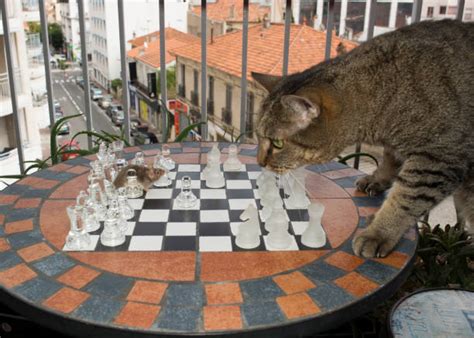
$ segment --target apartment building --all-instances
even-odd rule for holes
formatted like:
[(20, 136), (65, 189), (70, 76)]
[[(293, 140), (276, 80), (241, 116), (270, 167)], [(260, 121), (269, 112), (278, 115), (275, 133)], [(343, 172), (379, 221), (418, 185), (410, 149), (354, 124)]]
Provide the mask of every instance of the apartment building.
[[(111, 81), (120, 77), (121, 68), (120, 59), (119, 35), (118, 10), (117, 1), (113, 0), (90, 0), (89, 4), (90, 16), (90, 34), (91, 46), (90, 51), (92, 58), (92, 69), (91, 78), (98, 84), (107, 90), (111, 88)], [(124, 1), (125, 21), (125, 38), (127, 40), (159, 30), (159, 2), (150, 0), (137, 0), (133, 1)], [(165, 0), (166, 27), (171, 27), (186, 32), (186, 12), (189, 4), (183, 0)]]
[[(241, 94), (242, 40), (241, 30), (217, 37), (207, 44), (207, 110), (209, 122), (209, 135), (211, 139), (216, 140), (225, 139), (230, 140), (232, 134), (235, 138), (240, 134)], [(262, 25), (250, 26), (248, 34), (248, 57), (247, 64), (248, 94), (246, 111), (247, 131), (254, 130), (257, 111), (266, 94), (260, 86), (255, 83), (251, 76), (251, 72), (257, 72), (275, 75), (282, 75), (283, 57), (284, 25), (280, 24)], [(178, 98), (188, 109), (191, 121), (201, 121), (200, 107), (201, 103), (201, 62), (200, 41), (198, 43), (175, 49), (171, 52), (176, 56)], [(289, 73), (299, 72), (324, 60), (326, 37), (326, 33), (317, 31), (307, 25), (292, 25), (290, 34), (289, 67)], [(333, 36), (331, 50), (331, 57), (337, 56), (337, 47), (341, 43), (348, 51), (356, 47), (356, 43)]]
[[(452, 19), (456, 18), (458, 10), (458, 0), (424, 0), (421, 12), (421, 19), (424, 20), (434, 19), (435, 20), (448, 19)], [(463, 11), (462, 19), (463, 21), (470, 22), (474, 21), (474, 0), (465, 0), (464, 13)]]
[[(58, 0), (57, 5), (59, 8), (60, 19), (59, 20), (65, 40), (65, 46), (66, 56), (68, 60), (72, 61), (81, 60), (81, 54), (80, 27), (79, 19), (78, 5), (76, 0)], [(90, 35), (89, 31), (90, 27), (89, 1), (84, 1), (84, 15), (86, 31), (86, 37), (87, 49), (90, 55)]]

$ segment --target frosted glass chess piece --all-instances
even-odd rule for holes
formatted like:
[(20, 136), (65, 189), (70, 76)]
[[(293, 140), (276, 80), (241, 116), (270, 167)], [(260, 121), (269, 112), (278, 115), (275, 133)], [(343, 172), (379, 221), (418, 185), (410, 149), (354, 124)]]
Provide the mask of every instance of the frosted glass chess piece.
[(143, 194), (143, 187), (138, 181), (137, 174), (135, 170), (133, 169), (129, 169), (127, 173), (127, 180), (126, 185), (127, 197), (130, 198), (137, 198), (142, 196)]
[(271, 201), (274, 196), (280, 196), (280, 192), (277, 186), (275, 181), (270, 179), (265, 181), (261, 184), (260, 188), (258, 191), (260, 199), (260, 204), (264, 207), (270, 205), (271, 205)]
[(227, 160), (225, 161), (223, 166), (225, 171), (239, 171), (241, 170), (243, 166), (238, 157), (238, 148), (235, 144), (231, 144), (229, 147)]
[(109, 210), (107, 213), (106, 218), (104, 222), (104, 229), (100, 235), (100, 239), (101, 243), (105, 246), (112, 247), (118, 246), (124, 243), (126, 238), (124, 232), (122, 232), (119, 226), (119, 218), (113, 210)]
[(267, 241), (268, 245), (271, 249), (285, 249), (289, 247), (291, 243), (292, 238), (288, 231), (288, 221), (284, 216), (283, 218), (279, 218), (275, 220), (271, 227), (271, 231), (269, 233), (267, 237)]
[(129, 220), (133, 218), (134, 216), (134, 210), (128, 201), (126, 189), (125, 187), (120, 187), (117, 191), (117, 197), (119, 204), (121, 212), (125, 220)]
[(195, 207), (197, 203), (197, 198), (192, 191), (192, 182), (190, 177), (188, 176), (184, 176), (181, 180), (181, 191), (179, 195), (177, 196), (176, 201), (178, 207), (187, 209)]
[(170, 157), (171, 152), (170, 149), (168, 145), (164, 144), (162, 147), (163, 165), (164, 167), (170, 171), (174, 169), (176, 165), (174, 160)]
[(294, 179), (295, 178), (288, 173), (285, 174), (281, 175), (280, 176), (280, 181), (279, 179), (280, 185), (280, 186), (283, 190), (285, 195), (287, 196), (291, 196), (291, 195), (293, 188), (294, 183), (295, 185)]
[[(85, 232), (93, 232), (99, 229), (100, 227), (99, 219), (98, 219), (94, 203), (89, 197), (85, 191), (81, 191), (76, 199), (76, 203), (78, 206), (82, 206), (83, 210), (83, 219), (85, 226)], [(104, 219), (105, 217), (105, 209), (100, 211), (104, 213)]]
[(244, 249), (250, 249), (258, 247), (260, 244), (260, 238), (258, 214), (258, 211), (253, 204), (249, 204), (245, 211), (241, 214), (240, 218), (248, 219), (240, 224), (238, 228), (238, 232), (236, 238), (236, 245)]
[(274, 210), (281, 209), (283, 209), (283, 202), (279, 194), (279, 192), (277, 188), (277, 193), (273, 193), (266, 196), (265, 202), (264, 202), (261, 214), (262, 220), (266, 222), (271, 216)]
[(156, 169), (163, 169), (164, 173), (158, 180), (154, 182), (154, 186), (159, 187), (166, 187), (172, 184), (172, 180), (170, 179), (168, 175), (169, 171), (164, 163), (164, 160), (160, 151), (156, 156), (153, 164), (153, 168)]
[(85, 231), (85, 224), (83, 216), (83, 207), (80, 205), (75, 205), (73, 206), (68, 206), (66, 210), (70, 221), (70, 230), (67, 236), (65, 246), (65, 250), (84, 250), (90, 245), (91, 241), (90, 235)]
[(266, 219), (265, 224), (265, 229), (269, 232), (271, 232), (274, 228), (276, 223), (277, 225), (280, 219), (287, 219), (287, 216), (285, 211), (282, 206), (280, 209), (279, 207), (277, 208), (272, 209), (271, 215)]
[(215, 161), (213, 158), (210, 163), (210, 168), (207, 174), (206, 175), (206, 186), (209, 188), (220, 188), (225, 186), (225, 181), (222, 171), (221, 173), (220, 165), (219, 161)]
[(307, 198), (305, 188), (305, 183), (304, 176), (299, 176), (294, 179), (289, 196), (286, 202), (287, 207), (293, 209), (304, 209), (308, 207), (311, 203), (309, 199)]
[(326, 243), (326, 235), (324, 230), (321, 224), (321, 220), (325, 209), (323, 204), (318, 203), (312, 203), (308, 208), (309, 217), (309, 221), (308, 226), (301, 236), (301, 241), (305, 246), (313, 248), (318, 248), (323, 247)]
[(207, 154), (207, 164), (202, 173), (202, 177), (206, 180), (207, 178), (207, 174), (208, 174), (212, 164), (213, 163), (215, 162), (220, 163), (220, 158), (221, 154), (217, 146), (217, 144), (214, 144), (212, 148)]
[(146, 165), (145, 161), (145, 157), (143, 152), (140, 151), (136, 153), (134, 158), (131, 162), (133, 165), (144, 166)]

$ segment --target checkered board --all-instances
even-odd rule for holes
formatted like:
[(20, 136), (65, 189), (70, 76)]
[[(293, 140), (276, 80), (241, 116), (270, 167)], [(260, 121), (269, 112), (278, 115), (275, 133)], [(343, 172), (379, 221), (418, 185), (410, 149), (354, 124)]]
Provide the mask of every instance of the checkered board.
[[(180, 164), (168, 176), (174, 181), (169, 187), (161, 188), (152, 187), (142, 198), (128, 199), (135, 211), (135, 217), (128, 222), (125, 244), (115, 247), (107, 247), (102, 245), (99, 238), (102, 228), (95, 232), (91, 233), (92, 243), (85, 251), (190, 251), (213, 252), (248, 251), (275, 251), (267, 245), (267, 232), (264, 228), (264, 223), (259, 218), (261, 237), (260, 245), (252, 250), (239, 248), (235, 243), (238, 226), (242, 221), (239, 217), (251, 202), (261, 211), (261, 207), (256, 182), (261, 170), (260, 166), (252, 164), (244, 165), (240, 172), (223, 172), (226, 183), (225, 187), (216, 189), (207, 188), (201, 174), (206, 165)], [(287, 207), (286, 197), (281, 189), (281, 194), (284, 199), (284, 206), (289, 222), (289, 231), (292, 236), (292, 244), (284, 251), (297, 250), (311, 250), (301, 243), (301, 235), (308, 223), (308, 209), (291, 209)], [(192, 180), (192, 191), (198, 198), (198, 205), (191, 209), (181, 209), (177, 207), (175, 200), (181, 190), (181, 180), (182, 176), (189, 176)]]

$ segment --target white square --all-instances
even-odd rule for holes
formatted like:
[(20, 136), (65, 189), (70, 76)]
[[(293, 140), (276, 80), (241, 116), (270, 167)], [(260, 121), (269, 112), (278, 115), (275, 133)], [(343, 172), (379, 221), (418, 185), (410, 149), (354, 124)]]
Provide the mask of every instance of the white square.
[(98, 243), (100, 235), (90, 235), (90, 241), (89, 245), (86, 246), (79, 250), (71, 250), (66, 247), (66, 244), (63, 248), (63, 251), (94, 251)]
[(134, 210), (138, 210), (143, 208), (144, 200), (145, 199), (128, 199), (128, 201), (131, 206)]
[(259, 172), (249, 171), (248, 174), (249, 179), (256, 180), (259, 175), (260, 177), (261, 172)]
[(250, 203), (251, 204), (256, 207), (257, 207), (256, 203), (254, 199), (229, 199), (229, 206), (231, 210), (246, 210)]
[(247, 189), (252, 189), (252, 186), (250, 181), (248, 180), (227, 180), (226, 185), (228, 190), (229, 189), (240, 189), (238, 190)]
[(225, 189), (201, 189), (200, 192), (200, 199), (226, 199), (226, 193)]
[(173, 189), (169, 188), (164, 188), (166, 189), (152, 189), (148, 191), (145, 198), (148, 199), (171, 199), (172, 195)]
[(160, 251), (162, 248), (163, 236), (133, 236), (130, 243), (129, 247), (129, 251)]
[(307, 205), (308, 206), (304, 208), (302, 207), (296, 207), (292, 205), (292, 204), (287, 201), (289, 200), (288, 198), (284, 198), (284, 200), (285, 208), (289, 210), (306, 209), (307, 209), (310, 204), (311, 204), (310, 200), (306, 197), (305, 198)]
[(180, 164), (178, 167), (178, 171), (181, 172), (200, 172), (201, 170), (201, 166), (198, 164)]
[[(191, 189), (200, 189), (201, 185), (201, 181), (199, 180), (191, 180)], [(177, 180), (176, 181), (176, 188), (180, 189), (182, 184), (181, 179)]]
[(272, 248), (268, 243), (268, 236), (263, 236), (265, 244), (266, 249), (269, 251), (298, 251), (299, 249), (296, 240), (294, 236), (291, 236), (291, 241), (290, 245), (286, 248), (282, 249), (278, 248)]
[(178, 203), (177, 199), (174, 199), (173, 204), (173, 210), (200, 210), (200, 200), (198, 199), (193, 207), (186, 208), (182, 207), (179, 206)]
[(305, 221), (292, 221), (291, 224), (295, 235), (302, 235), (302, 234), (306, 229), (308, 225), (309, 222)]
[(223, 252), (221, 251), (227, 252), (232, 251), (232, 246), (231, 237), (227, 236), (200, 236), (199, 239), (199, 251), (204, 252)]
[(132, 236), (133, 234), (134, 229), (136, 224), (136, 222), (127, 222), (127, 229), (125, 233), (126, 236)]
[(139, 221), (142, 222), (167, 222), (169, 217), (169, 210), (159, 209), (151, 209), (149, 210), (142, 210), (140, 216)]
[[(234, 236), (237, 236), (239, 227), (243, 222), (232, 222), (230, 223), (231, 229), (231, 231)], [(259, 235), (261, 235), (261, 229), (259, 226), (258, 231)]]
[(177, 173), (173, 171), (172, 172), (168, 172), (168, 176), (171, 180), (175, 180), (176, 178)]
[(255, 189), (253, 190), (254, 194), (254, 198), (256, 199), (260, 199), (260, 195), (259, 194), (258, 189)]
[(197, 226), (196, 223), (192, 222), (169, 222), (166, 226), (166, 236), (195, 236), (196, 234), (196, 230)]
[[(260, 219), (264, 222), (265, 222), (265, 218), (262, 215), (262, 211), (264, 209), (261, 209), (260, 211), (259, 209), (259, 213)], [(289, 217), (286, 211), (284, 211), (286, 220), (289, 221), (290, 221)]]
[(246, 171), (246, 167), (243, 163), (240, 169), (238, 170), (229, 170), (226, 165), (224, 161), (222, 168), (223, 168), (223, 171), (228, 172), (244, 172)]
[(227, 222), (229, 222), (229, 214), (228, 210), (201, 210), (200, 213), (200, 221), (204, 223)]

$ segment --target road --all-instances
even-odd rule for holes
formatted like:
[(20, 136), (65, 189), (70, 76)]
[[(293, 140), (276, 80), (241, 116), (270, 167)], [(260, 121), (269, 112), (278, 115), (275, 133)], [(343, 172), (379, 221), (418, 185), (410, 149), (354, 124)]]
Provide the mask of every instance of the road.
[[(52, 75), (54, 99), (59, 101), (63, 110), (65, 116), (79, 114), (83, 114), (83, 116), (75, 118), (70, 121), (71, 126), (69, 135), (63, 135), (58, 137), (58, 143), (68, 140), (76, 133), (87, 129), (85, 113), (85, 99), (83, 89), (75, 83), (76, 76), (83, 75), (80, 68), (64, 71), (53, 71)], [(120, 129), (113, 124), (103, 110), (99, 108), (96, 102), (91, 101), (91, 110), (93, 130), (98, 131), (104, 130), (109, 133), (120, 134)], [(84, 134), (77, 138), (80, 148), (87, 148), (87, 138)]]

